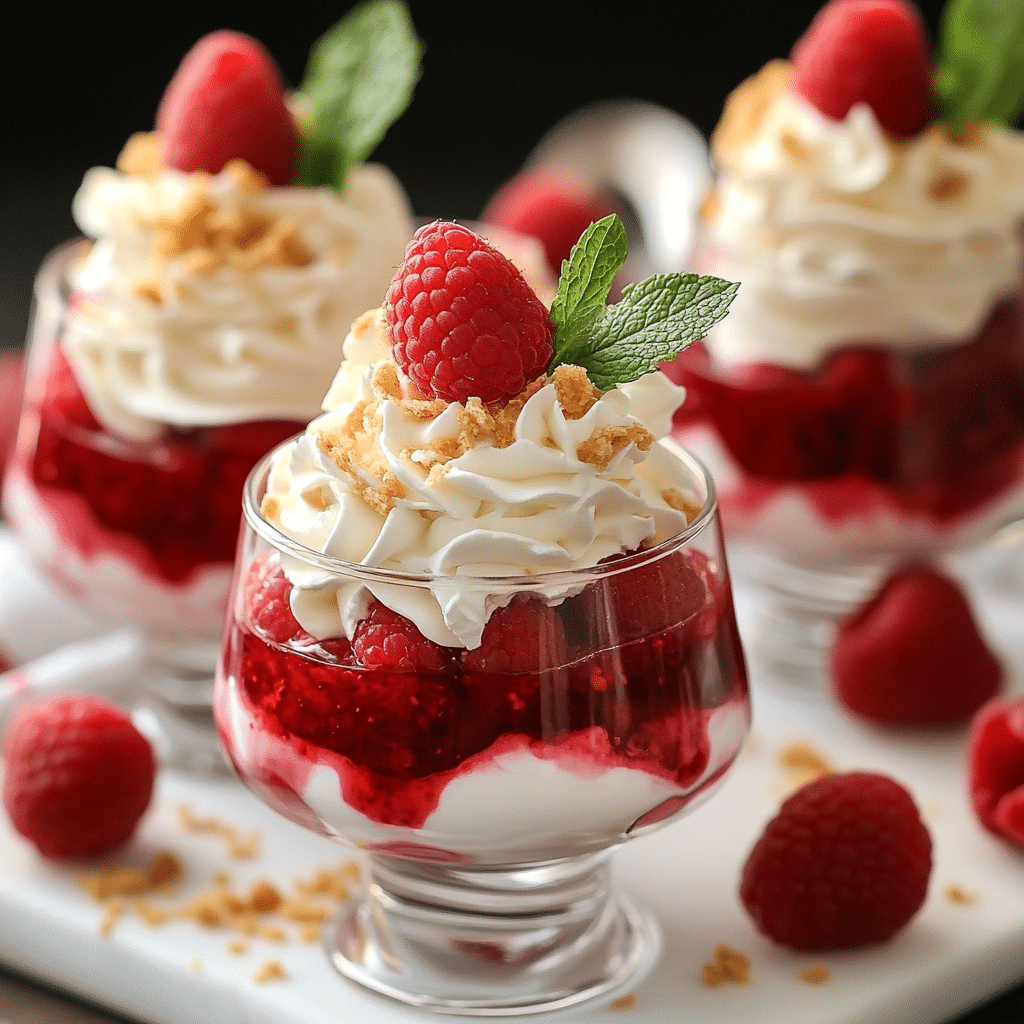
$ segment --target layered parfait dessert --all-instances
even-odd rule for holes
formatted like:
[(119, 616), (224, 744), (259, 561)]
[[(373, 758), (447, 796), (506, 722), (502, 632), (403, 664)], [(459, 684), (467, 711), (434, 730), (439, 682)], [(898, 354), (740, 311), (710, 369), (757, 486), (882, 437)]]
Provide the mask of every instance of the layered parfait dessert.
[(353, 38), (370, 52), (382, 42), (348, 18), (319, 42), (301, 92), (289, 95), (270, 56), (253, 38), (222, 30), (204, 38), (185, 57), (160, 103), (155, 131), (132, 136), (114, 168), (90, 169), (74, 201), (74, 217), (89, 241), (70, 243), (49, 260), (40, 275), (26, 400), (18, 443), (5, 488), (5, 508), (22, 540), (49, 572), (96, 609), (167, 639), (219, 640), (236, 543), (243, 481), (260, 456), (304, 427), (317, 412), (349, 324), (386, 286), (414, 228), (407, 199), (397, 179), (382, 166), (362, 162), (389, 122), (402, 111), (418, 74), (418, 42), (386, 69), (395, 99), (339, 136), (335, 127), (362, 90), (381, 87), (381, 73), (363, 68), (347, 76), (332, 55), (352, 52)]
[[(610, 341), (642, 315), (678, 349), (722, 315), (732, 291), (694, 294), (703, 278), (675, 274), (636, 290), (608, 314), (600, 311), (619, 265), (603, 245), (597, 265), (609, 273), (593, 287), (592, 268), (564, 273), (550, 313), (498, 252), (463, 227), (440, 223), (418, 231), (381, 307), (355, 320), (321, 416), (253, 476), (214, 709), (224, 746), (238, 774), (270, 804), (309, 827), (388, 856), (431, 862), (502, 865), (532, 863), (600, 850), (681, 810), (722, 775), (737, 753), (749, 719), (745, 676), (710, 483), (696, 462), (663, 440), (683, 392), (656, 371), (660, 341), (645, 335), (630, 353)], [(584, 263), (600, 248), (589, 234), (573, 254)], [(594, 227), (615, 225), (623, 259), (625, 234), (614, 216)]]
[[(1011, 126), (1020, 109), (973, 86), (973, 29), (964, 27), (963, 3), (950, 3), (937, 68), (925, 27), (913, 6), (896, 0), (836, 0), (824, 8), (787, 60), (773, 61), (731, 94), (711, 144), (718, 177), (702, 211), (701, 268), (742, 282), (731, 316), (666, 369), (689, 393), (676, 417), (675, 436), (701, 453), (716, 476), (727, 533), (809, 565), (896, 559), (973, 544), (1024, 513), (1024, 134)], [(992, 40), (983, 56), (999, 81), (999, 49)]]

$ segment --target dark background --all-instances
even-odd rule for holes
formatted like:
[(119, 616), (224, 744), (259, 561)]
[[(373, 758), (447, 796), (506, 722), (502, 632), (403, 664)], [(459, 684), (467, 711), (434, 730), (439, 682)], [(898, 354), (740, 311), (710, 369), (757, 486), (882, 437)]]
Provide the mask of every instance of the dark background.
[[(412, 107), (393, 127), (373, 157), (388, 164), (405, 183), (417, 213), (467, 219), (478, 214), (491, 192), (517, 169), (546, 130), (577, 107), (602, 98), (633, 97), (656, 102), (686, 115), (706, 133), (713, 127), (729, 89), (772, 57), (786, 55), (821, 3), (817, 0), (684, 0), (615, 4), (596, 2), (461, 0), (410, 0), (414, 22), (427, 47), (424, 73)], [(150, 128), (160, 96), (182, 55), (203, 33), (226, 26), (259, 38), (275, 56), (289, 85), (300, 83), (310, 44), (352, 5), (348, 0), (294, 0), (274, 3), (234, 0), (169, 3), (59, 3), (24, 0), (15, 26), (7, 26), (0, 70), (5, 108), (0, 172), (0, 345), (18, 344), (23, 339), (33, 273), (45, 251), (76, 231), (70, 216), (70, 201), (85, 169), (95, 164), (111, 165), (131, 132)], [(934, 31), (941, 0), (921, 0), (922, 13)]]

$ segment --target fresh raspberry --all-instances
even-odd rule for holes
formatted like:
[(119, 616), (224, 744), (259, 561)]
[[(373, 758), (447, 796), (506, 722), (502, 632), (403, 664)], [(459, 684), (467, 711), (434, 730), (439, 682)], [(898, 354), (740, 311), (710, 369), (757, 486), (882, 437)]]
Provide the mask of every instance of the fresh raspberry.
[(257, 40), (235, 31), (221, 30), (205, 35), (187, 52), (167, 88), (158, 107), (156, 126), (164, 142), (166, 164), (179, 170), (218, 173), (232, 159), (244, 159), (265, 176), (272, 185), (288, 185), (294, 180), (300, 137), (284, 99), (284, 86), (274, 61)]
[(967, 754), (969, 791), (973, 807), (981, 823), (993, 833), (1024, 848), (1024, 697), (994, 699), (980, 709), (972, 721)]
[(546, 372), (552, 356), (553, 327), (547, 310), (512, 263), (477, 235), (456, 224), (438, 221), (419, 229), (407, 247), (404, 261), (390, 283), (386, 298), (386, 314), (393, 353), (399, 366), (426, 396), (461, 403), (474, 396), (486, 403), (506, 401), (523, 390), (528, 383)]
[(105, 700), (89, 695), (65, 695), (26, 705), (13, 718), (3, 746), (7, 765), (3, 793), (4, 804), (17, 831), (35, 844), (43, 856), (60, 859), (79, 859), (103, 856), (129, 839), (151, 798), (156, 767), (150, 745), (123, 710)]
[(823, 113), (835, 119), (843, 119), (855, 103), (868, 103), (882, 128), (895, 139), (906, 139), (918, 133), (930, 121), (933, 105), (931, 42), (917, 8), (903, 0), (832, 0), (821, 9), (792, 51), (796, 90)]
[(480, 646), (462, 653), (462, 665), (465, 671), (509, 674), (542, 672), (564, 666), (568, 658), (568, 648), (563, 625), (556, 611), (538, 601), (526, 600), (515, 600), (491, 614), (484, 629)]
[(506, 182), (491, 198), (481, 216), (484, 222), (537, 238), (543, 244), (549, 265), (556, 276), (582, 234), (592, 223), (614, 212), (615, 207), (610, 197), (590, 188), (566, 174), (549, 169), (536, 168), (523, 171)]
[(775, 941), (799, 951), (823, 951), (886, 941), (909, 921), (925, 900), (931, 869), (931, 839), (912, 797), (903, 786), (886, 776), (865, 771), (825, 776), (801, 788), (784, 802), (777, 816), (770, 821), (751, 852), (742, 871), (740, 897), (758, 928)]
[(357, 625), (352, 641), (352, 648), (358, 662), (366, 668), (415, 672), (445, 672), (454, 665), (456, 651), (430, 640), (423, 635), (412, 621), (375, 600), (371, 605), (367, 616)]
[(941, 725), (965, 722), (982, 704), (1000, 690), (1003, 670), (982, 639), (966, 598), (954, 582), (928, 566), (916, 564), (892, 575), (877, 593), (839, 626), (831, 657), (832, 676), (838, 699), (852, 712), (873, 722), (889, 725)]
[(678, 551), (608, 578), (607, 583), (593, 588), (591, 619), (610, 632), (603, 638), (623, 642), (649, 635), (686, 622), (704, 608), (708, 601), (708, 565), (700, 553)]
[(270, 642), (286, 645), (297, 640), (312, 640), (295, 619), (290, 606), (291, 585), (285, 575), (275, 554), (269, 551), (251, 562), (242, 584), (244, 605), (255, 629)]

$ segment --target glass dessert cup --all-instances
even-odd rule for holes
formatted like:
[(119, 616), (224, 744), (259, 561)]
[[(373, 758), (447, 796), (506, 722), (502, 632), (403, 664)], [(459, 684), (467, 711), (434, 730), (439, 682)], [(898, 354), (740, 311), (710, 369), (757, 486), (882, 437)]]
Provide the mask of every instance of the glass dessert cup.
[[(1024, 516), (1024, 289), (998, 299), (975, 331), (961, 338), (894, 345), (863, 337), (836, 347), (813, 370), (794, 369), (765, 362), (730, 365), (715, 360), (710, 346), (696, 344), (664, 370), (689, 393), (674, 422), (673, 436), (699, 454), (714, 474), (735, 573), (751, 600), (747, 649), (755, 671), (775, 680), (823, 689), (828, 677), (827, 659), (838, 623), (875, 591), (882, 579), (897, 567), (916, 561), (956, 561), (986, 547), (994, 536)], [(840, 323), (850, 306), (873, 309), (882, 323), (907, 297), (877, 285), (850, 283), (843, 294), (819, 292), (811, 279), (802, 297), (783, 299), (808, 310), (811, 323), (830, 302)], [(769, 271), (722, 255), (706, 244), (698, 255), (698, 264), (757, 288), (772, 287)], [(923, 293), (955, 304), (964, 280), (951, 276), (945, 289), (928, 279)], [(750, 316), (743, 329), (756, 331), (757, 320)]]
[(155, 442), (127, 439), (102, 426), (92, 414), (60, 343), (67, 315), (76, 300), (68, 286), (68, 272), (83, 243), (75, 240), (56, 249), (44, 262), (37, 277), (28, 353), (25, 396), (18, 438), (5, 480), (4, 509), (21, 542), (42, 571), (94, 612), (118, 625), (134, 625), (148, 638), (148, 668), (140, 686), (136, 714), (164, 763), (197, 771), (226, 770), (212, 720), (212, 686), (238, 533), (242, 487), (249, 470), (265, 452), (304, 426), (287, 420), (187, 429), (168, 428)]
[[(328, 932), (327, 951), (339, 972), (369, 989), (416, 1007), (463, 1015), (502, 1016), (560, 1009), (607, 996), (645, 974), (658, 954), (660, 934), (652, 918), (610, 887), (609, 854), (615, 846), (667, 822), (709, 795), (733, 762), (749, 726), (749, 700), (712, 484), (693, 457), (664, 441), (674, 454), (675, 485), (694, 498), (695, 514), (683, 533), (659, 545), (590, 568), (514, 578), (416, 576), (351, 564), (313, 551), (281, 534), (260, 512), (271, 459), (254, 469), (244, 495), (244, 526), (215, 692), (215, 717), (226, 754), (243, 783), (287, 818), (368, 853), (367, 884)], [(292, 618), (288, 574), (331, 590), (355, 584), (399, 609), (473, 588), (494, 608), (517, 604), (530, 627), (510, 645), (527, 662), (482, 659), (478, 651), (442, 647), (449, 661), (428, 670), (361, 665), (356, 647), (345, 638), (314, 639)]]

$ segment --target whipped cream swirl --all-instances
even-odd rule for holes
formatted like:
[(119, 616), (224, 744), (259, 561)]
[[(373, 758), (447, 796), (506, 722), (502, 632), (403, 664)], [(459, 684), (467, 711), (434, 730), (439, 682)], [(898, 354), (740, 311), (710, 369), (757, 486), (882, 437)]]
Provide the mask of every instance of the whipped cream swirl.
[(706, 343), (716, 359), (726, 364), (763, 361), (805, 369), (815, 366), (832, 349), (855, 342), (908, 348), (964, 343), (980, 328), (996, 303), (1018, 289), (1024, 276), (1024, 133), (985, 123), (957, 138), (938, 125), (903, 143), (889, 140), (867, 105), (857, 104), (841, 122), (825, 116), (792, 89), (788, 64), (776, 61), (733, 93), (714, 142), (719, 174), (713, 199), (706, 211), (708, 256), (716, 274), (743, 282), (728, 318), (713, 330)]
[(308, 420), (317, 414), (324, 389), (339, 364), (341, 342), (352, 320), (383, 294), (414, 228), (403, 188), (386, 168), (370, 164), (354, 167), (343, 194), (328, 188), (266, 187), (251, 170), (232, 164), (215, 176), (164, 169), (143, 176), (97, 167), (88, 172), (74, 202), (75, 221), (95, 242), (74, 270), (71, 285), (76, 300), (62, 341), (94, 414), (106, 427), (136, 440), (158, 438), (166, 425), (182, 428), (266, 419)]
[[(654, 441), (668, 433), (684, 392), (658, 372), (592, 397), (569, 415), (560, 400), (559, 384), (574, 371), (541, 381), (506, 424), (507, 434), (498, 442), (491, 417), (475, 399), (464, 405), (410, 400), (390, 358), (383, 315), (378, 312), (361, 317), (344, 343), (345, 359), (323, 404), (327, 412), (275, 457), (263, 503), (263, 515), (284, 533), (314, 551), (361, 565), (435, 577), (425, 586), (410, 586), (342, 578), (283, 554), (281, 562), (292, 585), (292, 609), (299, 623), (315, 637), (351, 636), (373, 597), (412, 620), (426, 637), (447, 646), (477, 647), (489, 615), (512, 598), (512, 592), (476, 578), (521, 576), (593, 566), (608, 556), (670, 538), (684, 529), (700, 495), (681, 495), (672, 456)], [(588, 458), (587, 440), (612, 434), (622, 439), (600, 458)], [(570, 594), (564, 585), (533, 591), (554, 605)]]

